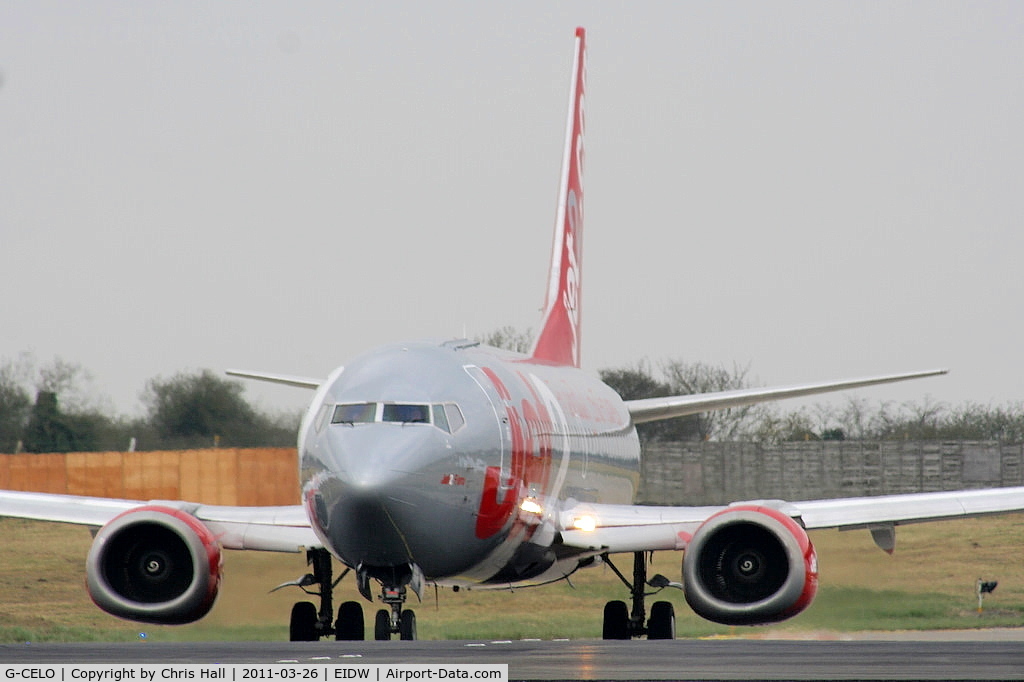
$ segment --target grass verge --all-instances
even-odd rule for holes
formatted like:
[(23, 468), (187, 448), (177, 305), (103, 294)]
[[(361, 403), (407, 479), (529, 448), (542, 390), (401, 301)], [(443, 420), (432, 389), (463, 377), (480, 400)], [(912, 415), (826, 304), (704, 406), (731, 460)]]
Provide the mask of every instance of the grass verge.
[[(1017, 556), (1024, 541), (1024, 527), (1017, 516), (900, 527), (896, 552), (892, 557), (874, 547), (867, 532), (818, 531), (811, 535), (819, 554), (821, 585), (817, 599), (803, 615), (771, 627), (770, 632), (834, 632), (858, 630), (943, 629), (1024, 625), (1024, 565)], [(104, 614), (91, 603), (84, 589), (84, 560), (91, 541), (90, 533), (79, 527), (7, 519), (0, 521), (0, 641), (119, 641), (286, 640), (290, 604), (305, 597), (295, 588), (268, 594), (270, 588), (307, 572), (302, 555), (228, 551), (221, 595), (210, 616), (188, 626), (154, 626), (131, 623)], [(625, 589), (609, 569), (600, 567), (578, 572), (569, 583), (510, 591), (426, 590), (423, 603), (415, 605), (421, 639), (599, 638), (604, 601), (626, 598)], [(765, 635), (765, 628), (730, 628), (705, 621), (691, 613), (679, 591), (665, 590), (659, 597), (675, 604), (678, 636)], [(370, 628), (376, 606), (364, 603), (348, 577), (336, 591), (336, 603), (350, 599), (362, 602)], [(652, 570), (678, 580), (680, 554), (658, 553)], [(986, 597), (984, 613), (976, 613), (975, 579), (1000, 580), (996, 592)], [(629, 569), (630, 556), (612, 557), (621, 568)]]

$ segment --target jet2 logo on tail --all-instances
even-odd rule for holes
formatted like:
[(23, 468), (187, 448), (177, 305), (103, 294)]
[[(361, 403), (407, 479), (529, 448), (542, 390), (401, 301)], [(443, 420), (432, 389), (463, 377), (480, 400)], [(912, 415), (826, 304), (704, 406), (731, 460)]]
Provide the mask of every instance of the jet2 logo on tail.
[(581, 258), (584, 214), (583, 169), (584, 157), (586, 55), (582, 31), (576, 35), (579, 41), (570, 112), (567, 124), (566, 147), (564, 151), (560, 198), (556, 223), (556, 246), (552, 263), (548, 297), (544, 324), (534, 349), (534, 357), (578, 367), (580, 362)]
[(568, 219), (570, 223), (570, 228), (567, 232), (566, 237), (567, 264), (563, 297), (563, 304), (569, 324), (569, 329), (571, 336), (571, 353), (576, 365), (579, 365), (579, 326), (580, 322), (579, 303), (580, 273), (576, 248), (575, 229), (575, 220), (577, 203), (575, 193), (570, 189)]
[(566, 225), (565, 248), (567, 261), (565, 265), (565, 286), (563, 294), (563, 302), (568, 320), (571, 334), (571, 350), (575, 365), (579, 366), (580, 284), (580, 251), (583, 245), (578, 237), (582, 228), (584, 215), (583, 209), (584, 185), (583, 167), (585, 155), (584, 139), (585, 123), (586, 51), (582, 50), (580, 56), (581, 60), (577, 85), (572, 157), (573, 163), (569, 172), (566, 200)]

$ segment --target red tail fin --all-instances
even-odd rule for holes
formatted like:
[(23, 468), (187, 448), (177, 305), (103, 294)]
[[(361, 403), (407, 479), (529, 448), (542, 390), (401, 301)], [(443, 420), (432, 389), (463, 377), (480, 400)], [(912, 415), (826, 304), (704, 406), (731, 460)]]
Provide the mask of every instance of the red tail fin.
[(554, 242), (542, 326), (535, 343), (532, 355), (534, 359), (580, 367), (581, 280), (583, 221), (583, 170), (584, 150), (583, 135), (585, 127), (584, 100), (586, 73), (585, 32), (583, 28), (577, 28), (567, 127), (559, 193)]

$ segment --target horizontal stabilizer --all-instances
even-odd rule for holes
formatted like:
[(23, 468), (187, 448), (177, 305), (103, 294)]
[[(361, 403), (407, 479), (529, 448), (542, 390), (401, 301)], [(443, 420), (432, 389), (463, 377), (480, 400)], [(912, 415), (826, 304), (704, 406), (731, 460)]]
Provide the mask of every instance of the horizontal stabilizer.
[(290, 375), (242, 370), (229, 369), (224, 372), (232, 376), (303, 388), (316, 389), (321, 385), (322, 380), (312, 378)]
[(765, 402), (857, 388), (945, 374), (948, 369), (933, 370), (829, 382), (770, 388), (753, 388), (711, 393), (664, 397), (624, 401), (635, 423), (642, 423)]

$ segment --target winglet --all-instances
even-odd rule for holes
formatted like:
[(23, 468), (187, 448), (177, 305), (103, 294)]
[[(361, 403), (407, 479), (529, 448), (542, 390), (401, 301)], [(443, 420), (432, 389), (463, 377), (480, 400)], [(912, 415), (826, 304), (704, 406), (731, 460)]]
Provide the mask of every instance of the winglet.
[(583, 136), (585, 128), (584, 99), (586, 74), (585, 29), (577, 27), (564, 152), (559, 191), (552, 256), (542, 325), (531, 354), (534, 359), (562, 365), (580, 367), (580, 336), (582, 244), (583, 222), (583, 172), (584, 150)]

